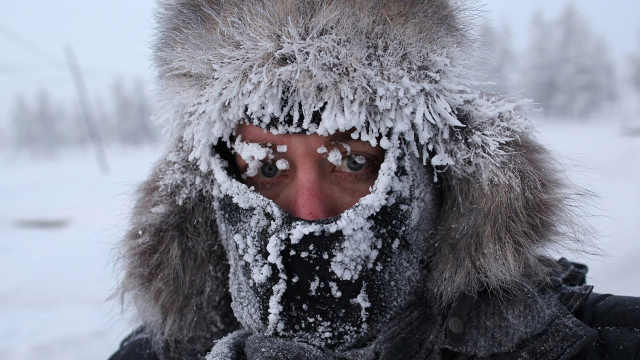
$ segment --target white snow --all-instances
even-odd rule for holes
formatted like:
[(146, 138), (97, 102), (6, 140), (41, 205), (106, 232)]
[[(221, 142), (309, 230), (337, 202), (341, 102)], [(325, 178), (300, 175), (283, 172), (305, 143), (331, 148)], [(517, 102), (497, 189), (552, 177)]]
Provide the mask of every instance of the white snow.
[(371, 305), (368, 296), (366, 292), (366, 283), (364, 283), (359, 294), (356, 298), (351, 300), (351, 303), (360, 305), (361, 309), (361, 319), (363, 324), (367, 324), (366, 323), (368, 317), (368, 313), (367, 309), (372, 306)]
[(366, 157), (362, 155), (358, 155), (354, 157), (355, 162), (362, 165), (366, 163)]
[(339, 149), (333, 148), (329, 153), (327, 160), (337, 167), (341, 166), (342, 162), (342, 154)]
[[(640, 258), (640, 136), (630, 137), (624, 134), (628, 127), (607, 118), (589, 123), (552, 124), (552, 120), (539, 123), (538, 137), (541, 142), (549, 146), (560, 162), (567, 170), (569, 178), (572, 182), (593, 192), (595, 196), (587, 210), (593, 216), (588, 216), (585, 220), (593, 225), (596, 233), (595, 240), (601, 251), (601, 255), (591, 256), (566, 252), (562, 254), (571, 260), (585, 262), (589, 267), (588, 281), (596, 287), (593, 291), (626, 295), (640, 296), (640, 270), (636, 261)], [(636, 118), (636, 123), (640, 124), (640, 113)], [(624, 120), (629, 121), (634, 117), (629, 115)]]
[[(118, 300), (107, 300), (117, 286), (115, 266), (116, 246), (127, 226), (135, 189), (149, 173), (152, 165), (162, 154), (160, 148), (132, 149), (107, 148), (106, 152), (111, 169), (110, 175), (102, 175), (96, 163), (93, 151), (89, 148), (67, 152), (48, 162), (5, 153), (0, 154), (0, 261), (0, 359), (20, 360), (35, 359), (107, 359), (117, 348), (120, 342), (137, 324), (130, 321), (131, 314), (122, 314)], [(68, 225), (58, 228), (40, 229), (19, 227), (17, 222), (27, 220), (64, 220)]]
[(269, 305), (268, 328), (267, 333), (273, 334), (275, 331), (282, 332), (285, 324), (281, 321), (280, 314), (283, 309), (283, 307), (280, 302), (283, 295), (286, 290), (286, 282), (284, 279), (280, 279), (280, 281), (272, 287), (273, 294), (269, 300)]
[(320, 284), (320, 280), (318, 276), (316, 276), (312, 282), (310, 284), (310, 293), (311, 295), (315, 295), (318, 288)]
[(289, 162), (285, 159), (278, 159), (275, 164), (278, 170), (283, 171), (283, 170), (287, 170), (291, 167), (290, 166)]
[(340, 298), (342, 295), (341, 291), (339, 290), (338, 286), (335, 282), (331, 282), (330, 280), (329, 284), (332, 296), (333, 296), (336, 298)]
[(233, 149), (248, 165), (247, 169), (243, 175), (245, 177), (252, 177), (257, 175), (264, 159), (272, 159), (273, 155), (271, 149), (260, 144), (256, 143), (249, 143), (242, 141), (241, 136), (238, 136), (235, 141)]

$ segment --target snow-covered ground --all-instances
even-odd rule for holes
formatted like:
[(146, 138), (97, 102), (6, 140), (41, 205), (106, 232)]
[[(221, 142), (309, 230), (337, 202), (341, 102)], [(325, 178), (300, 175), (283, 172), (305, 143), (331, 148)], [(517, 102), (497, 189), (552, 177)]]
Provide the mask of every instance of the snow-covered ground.
[(635, 128), (631, 127), (632, 121), (625, 124), (606, 122), (595, 122), (584, 124), (546, 121), (538, 123), (538, 139), (550, 148), (561, 166), (565, 169), (571, 182), (590, 191), (595, 195), (587, 204), (585, 221), (593, 225), (595, 243), (599, 248), (599, 255), (589, 256), (568, 253), (571, 260), (586, 262), (589, 266), (588, 281), (595, 286), (595, 291), (640, 296), (640, 267), (638, 263), (640, 256), (640, 133), (630, 137), (630, 129), (640, 130), (640, 121), (635, 121)]
[[(107, 359), (132, 326), (128, 320), (128, 316), (121, 313), (118, 301), (106, 301), (116, 285), (116, 273), (113, 260), (116, 254), (115, 245), (124, 230), (133, 193), (138, 183), (144, 178), (159, 155), (159, 149), (110, 149), (107, 154), (111, 168), (110, 175), (101, 175), (91, 148), (60, 155), (55, 160), (44, 162), (23, 157), (9, 160), (7, 154), (0, 154), (0, 289), (0, 359)], [(68, 226), (55, 229), (42, 230), (22, 227), (18, 222), (31, 220), (66, 221)]]
[[(111, 173), (105, 176), (100, 173), (90, 149), (72, 152), (47, 162), (0, 154), (0, 286), (0, 359), (106, 359), (116, 347), (121, 338), (133, 327), (128, 314), (121, 314), (118, 301), (106, 301), (115, 288), (117, 276), (114, 267), (115, 245), (125, 229), (133, 192), (137, 184), (145, 178), (161, 151), (156, 148), (140, 149), (108, 149)], [(640, 254), (640, 137), (626, 137), (618, 124), (579, 124), (559, 125), (546, 122), (539, 125), (538, 138), (550, 147), (560, 159), (572, 181), (593, 191), (598, 196), (589, 210), (596, 215), (587, 219), (599, 234), (597, 238), (604, 254), (596, 257), (568, 256), (590, 263), (590, 280), (598, 291), (640, 296), (640, 269), (637, 264)], [(39, 230), (21, 226), (21, 220), (39, 220), (67, 222), (67, 226), (55, 229)]]

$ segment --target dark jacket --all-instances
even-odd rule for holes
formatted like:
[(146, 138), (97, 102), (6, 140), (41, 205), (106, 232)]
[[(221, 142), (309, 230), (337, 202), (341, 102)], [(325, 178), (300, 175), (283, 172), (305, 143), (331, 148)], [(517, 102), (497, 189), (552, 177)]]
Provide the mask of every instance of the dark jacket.
[[(549, 288), (567, 310), (566, 315), (557, 317), (540, 332), (521, 341), (515, 348), (505, 352), (494, 352), (495, 349), (487, 349), (483, 346), (487, 341), (481, 337), (465, 337), (465, 333), (474, 333), (475, 322), (473, 312), (485, 301), (498, 301), (489, 297), (463, 298), (450, 308), (441, 326), (441, 344), (437, 344), (427, 359), (539, 359), (557, 360), (582, 359), (587, 360), (606, 359), (610, 360), (619, 359), (623, 360), (640, 359), (640, 298), (593, 293), (592, 287), (585, 285), (586, 266), (560, 259), (561, 270)], [(127, 337), (110, 360), (155, 360), (160, 358), (153, 350), (150, 341), (142, 327)], [(397, 358), (401, 358), (402, 346), (397, 351)], [(242, 354), (237, 359), (245, 359), (246, 355)], [(270, 357), (259, 357), (259, 359), (267, 359)]]

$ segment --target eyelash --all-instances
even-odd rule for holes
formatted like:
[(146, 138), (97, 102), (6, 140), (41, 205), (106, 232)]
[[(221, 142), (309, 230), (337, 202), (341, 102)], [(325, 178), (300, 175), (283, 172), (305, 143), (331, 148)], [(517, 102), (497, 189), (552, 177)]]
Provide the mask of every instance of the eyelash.
[[(359, 181), (368, 181), (373, 177), (377, 176), (377, 171), (382, 161), (377, 156), (373, 156), (369, 154), (353, 152), (349, 155), (343, 153), (342, 157), (353, 156), (363, 156), (366, 160), (365, 167), (360, 171), (339, 170), (340, 167), (333, 165), (332, 174), (345, 178), (350, 178)], [(280, 170), (277, 176), (270, 178), (262, 176), (259, 169), (258, 174), (251, 178), (253, 182), (260, 183), (267, 185), (282, 181), (282, 177), (287, 175), (289, 169), (285, 170)], [(269, 160), (274, 165), (280, 158), (276, 158)]]

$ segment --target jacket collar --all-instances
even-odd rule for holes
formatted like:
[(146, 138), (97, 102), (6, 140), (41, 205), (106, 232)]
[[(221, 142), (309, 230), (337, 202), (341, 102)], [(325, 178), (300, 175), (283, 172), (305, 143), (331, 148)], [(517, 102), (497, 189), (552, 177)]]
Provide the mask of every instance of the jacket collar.
[(500, 354), (513, 356), (514, 358), (555, 359), (568, 359), (593, 340), (597, 332), (576, 318), (573, 313), (592, 291), (591, 286), (569, 284), (562, 278), (554, 277), (550, 285), (514, 298), (498, 300), (486, 293), (481, 293), (477, 297), (466, 295), (460, 296), (451, 308), (443, 322), (439, 342), (445, 351), (471, 356), (486, 357)]

